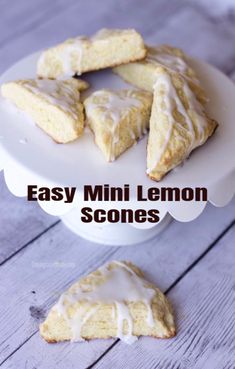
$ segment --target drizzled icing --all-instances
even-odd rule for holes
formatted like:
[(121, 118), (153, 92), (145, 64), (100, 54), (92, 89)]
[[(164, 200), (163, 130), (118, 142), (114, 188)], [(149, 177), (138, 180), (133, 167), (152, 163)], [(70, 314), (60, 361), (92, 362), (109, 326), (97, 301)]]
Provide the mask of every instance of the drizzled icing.
[[(54, 307), (61, 316), (67, 321), (72, 333), (72, 339), (76, 341), (82, 340), (81, 333), (82, 327), (91, 316), (95, 314), (100, 305), (105, 304), (113, 304), (112, 317), (117, 323), (117, 332), (116, 336), (122, 340), (130, 344), (137, 339), (133, 334), (133, 320), (128, 307), (128, 302), (140, 302), (144, 303), (147, 309), (146, 322), (150, 328), (154, 326), (154, 320), (151, 307), (151, 303), (156, 291), (148, 285), (145, 280), (137, 275), (129, 266), (122, 262), (117, 261), (113, 261), (105, 265), (98, 269), (99, 274), (96, 272), (94, 277), (97, 282), (96, 284), (92, 283), (88, 285), (77, 284), (75, 289), (70, 290), (62, 295), (57, 303)], [(83, 311), (78, 309), (78, 313), (71, 319), (68, 315), (68, 307), (79, 302), (83, 302)], [(123, 326), (125, 320), (128, 327), (127, 333), (123, 333)]]
[(108, 41), (110, 37), (111, 37), (115, 35), (123, 35), (125, 33), (129, 33), (129, 31), (126, 32), (125, 30), (115, 29), (110, 29), (105, 28), (101, 29), (93, 35), (90, 39), (92, 41), (99, 40)]
[(31, 80), (23, 80), (22, 84), (33, 93), (42, 97), (47, 101), (54, 105), (58, 106), (66, 112), (71, 114), (77, 120), (77, 105), (80, 99), (80, 94), (77, 88), (68, 81), (61, 81), (45, 79), (33, 79)]
[[(187, 99), (188, 108), (186, 109), (183, 104), (172, 81), (171, 76), (167, 73), (163, 73), (157, 77), (154, 87), (154, 91), (158, 90), (160, 86), (164, 86), (163, 104), (158, 104), (157, 108), (159, 112), (167, 116), (169, 127), (165, 135), (165, 139), (154, 163), (153, 167), (147, 169), (148, 174), (158, 165), (166, 149), (171, 138), (174, 125), (179, 125), (181, 131), (185, 130), (186, 135), (190, 135), (190, 142), (185, 154), (185, 160), (193, 149), (203, 144), (205, 139), (205, 135), (204, 132), (207, 125), (207, 119), (203, 108), (191, 90), (186, 80), (182, 78), (183, 86), (183, 92)], [(186, 128), (174, 118), (173, 113), (175, 108), (184, 118), (186, 124)], [(189, 114), (189, 111), (193, 112), (195, 117), (193, 122)]]
[[(65, 43), (58, 46), (57, 55), (62, 65), (62, 70), (61, 75), (56, 78), (61, 79), (72, 77), (75, 73), (72, 67), (72, 59), (75, 55), (76, 59), (76, 74), (80, 75), (81, 74), (83, 50), (84, 43), (88, 43), (89, 39), (84, 36), (79, 36), (72, 39), (67, 40)], [(47, 60), (48, 52), (50, 52), (50, 49), (43, 52), (40, 56), (38, 62), (38, 68), (39, 70), (47, 67)]]
[[(111, 38), (115, 36), (122, 36), (129, 35), (136, 32), (132, 30), (106, 29), (104, 28), (99, 31), (90, 37), (84, 36), (80, 36), (70, 39), (59, 45), (45, 51), (41, 55), (38, 61), (38, 70), (44, 70), (43, 74), (44, 76), (46, 70), (50, 73), (50, 69), (48, 66), (47, 59), (51, 54), (54, 59), (54, 50), (56, 55), (56, 59), (61, 63), (62, 67), (61, 73), (57, 78), (71, 77), (76, 73), (77, 75), (81, 75), (83, 70), (84, 51), (91, 46), (97, 41), (103, 44), (110, 41)], [(73, 66), (73, 57), (75, 61), (76, 60)]]
[[(137, 93), (137, 91), (129, 90), (123, 90), (122, 93), (117, 93), (107, 90), (96, 91), (92, 96), (92, 102), (91, 99), (87, 105), (86, 103), (86, 110), (88, 118), (94, 109), (101, 108), (103, 121), (109, 121), (111, 117), (111, 122), (107, 127), (111, 133), (111, 141), (109, 150), (111, 162), (115, 159), (115, 145), (119, 142), (120, 136), (119, 130), (121, 119), (125, 118), (130, 112), (133, 108), (142, 109), (143, 103), (140, 97), (135, 96), (133, 92)], [(146, 133), (146, 129), (143, 126), (143, 121), (140, 114), (136, 118), (135, 127), (137, 127), (138, 137), (136, 134), (134, 128), (131, 124), (127, 124), (129, 131), (130, 137), (134, 140), (136, 140)], [(98, 102), (95, 102), (96, 98), (99, 98)]]
[(189, 67), (186, 62), (183, 58), (176, 55), (167, 51), (164, 47), (154, 48), (149, 47), (151, 48), (148, 48), (148, 53), (146, 59), (146, 61), (148, 61), (156, 63), (162, 66), (168, 70), (172, 72), (176, 72), (179, 73), (184, 76), (184, 78), (192, 80), (195, 84), (199, 85), (200, 83), (199, 81), (194, 74), (194, 73)]
[(188, 67), (187, 66), (184, 60), (173, 54), (170, 54), (162, 52), (158, 52), (152, 49), (149, 49), (146, 59), (148, 61), (154, 61), (174, 71), (181, 72), (179, 73), (184, 73), (186, 72)]
[(82, 64), (83, 50), (84, 42), (89, 42), (89, 39), (84, 36), (80, 36), (70, 40), (67, 43), (61, 51), (59, 55), (63, 68), (63, 72), (62, 74), (64, 79), (64, 76), (70, 77), (72, 76), (76, 73), (72, 68), (72, 58), (75, 53), (76, 57), (76, 72), (77, 75), (81, 75), (82, 71)]

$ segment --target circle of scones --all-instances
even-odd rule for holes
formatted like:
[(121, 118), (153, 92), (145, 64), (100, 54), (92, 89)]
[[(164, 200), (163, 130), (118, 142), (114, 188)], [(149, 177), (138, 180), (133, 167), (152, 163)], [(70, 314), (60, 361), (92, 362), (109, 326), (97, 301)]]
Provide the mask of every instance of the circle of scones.
[(149, 135), (147, 147), (147, 174), (151, 179), (159, 181), (171, 170), (184, 161), (191, 153), (195, 149), (204, 144), (214, 132), (219, 123), (207, 116), (205, 109), (207, 98), (203, 88), (187, 57), (180, 49), (164, 45), (155, 47), (145, 46), (141, 35), (133, 29), (120, 30), (116, 29), (103, 29), (90, 37), (82, 36), (71, 39), (42, 52), (37, 65), (37, 72), (39, 79), (28, 79), (11, 82), (2, 85), (2, 95), (12, 101), (16, 106), (30, 115), (37, 124), (41, 128), (58, 143), (66, 143), (74, 140), (83, 134), (84, 122), (83, 104), (80, 98), (80, 92), (88, 87), (87, 82), (70, 77), (86, 72), (116, 66), (113, 70), (126, 81), (142, 90), (127, 89), (116, 91), (107, 89), (96, 91), (87, 98), (84, 103), (87, 122), (94, 134), (96, 143), (103, 153), (106, 161), (113, 161), (131, 146), (149, 130)]

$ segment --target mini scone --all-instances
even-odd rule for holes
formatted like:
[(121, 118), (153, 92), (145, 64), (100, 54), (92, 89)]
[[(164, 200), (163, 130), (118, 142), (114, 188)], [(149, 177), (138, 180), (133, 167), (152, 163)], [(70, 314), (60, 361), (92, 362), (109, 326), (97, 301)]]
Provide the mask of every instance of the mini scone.
[(54, 47), (45, 50), (41, 55), (38, 62), (37, 71), (38, 76), (44, 78), (56, 78), (64, 76), (71, 76), (75, 74), (79, 75), (85, 72), (97, 70), (118, 65), (132, 61), (139, 60), (145, 57), (146, 53), (146, 49), (141, 35), (133, 29), (120, 30), (116, 29), (102, 29), (91, 37), (82, 36), (70, 39)]
[(94, 92), (84, 102), (87, 122), (94, 134), (96, 143), (104, 155), (107, 161), (113, 161), (121, 154), (130, 147), (147, 132), (149, 126), (149, 122), (152, 100), (152, 93), (145, 91), (130, 89), (114, 91), (112, 90), (105, 89)]
[(85, 277), (82, 278), (74, 284), (60, 297), (58, 302), (52, 307), (46, 319), (40, 326), (40, 335), (48, 342), (55, 342), (67, 340), (76, 341), (87, 339), (117, 337), (130, 344), (136, 340), (138, 335), (151, 336), (158, 338), (168, 338), (173, 337), (176, 333), (172, 309), (164, 294), (154, 285), (146, 281), (141, 270), (129, 262), (111, 261)]
[(147, 149), (147, 174), (152, 179), (158, 181), (169, 171), (184, 161), (194, 149), (204, 144), (213, 133), (217, 126), (217, 122), (207, 116), (203, 105), (197, 98), (187, 79), (178, 73), (170, 73), (164, 68), (158, 68), (158, 75), (154, 87), (154, 94), (150, 122), (150, 128)]
[(80, 100), (80, 94), (79, 90), (83, 90), (89, 86), (86, 82), (78, 79), (71, 78), (67, 80), (32, 79), (18, 80), (6, 83), (1, 86), (2, 95), (16, 105), (20, 109), (28, 114), (40, 128), (48, 134), (55, 141), (59, 143), (66, 143), (75, 140), (83, 133), (84, 125), (84, 119), (83, 106)]
[(198, 78), (194, 70), (188, 65), (188, 58), (184, 52), (181, 49), (165, 45), (153, 47), (147, 46), (147, 55), (145, 59), (137, 62), (130, 63), (113, 68), (113, 71), (120, 76), (126, 81), (140, 88), (150, 91), (152, 91), (158, 75), (158, 67), (165, 67), (169, 73), (176, 72), (182, 75), (188, 81), (189, 85), (194, 91), (199, 101), (204, 104), (207, 102), (207, 98)]

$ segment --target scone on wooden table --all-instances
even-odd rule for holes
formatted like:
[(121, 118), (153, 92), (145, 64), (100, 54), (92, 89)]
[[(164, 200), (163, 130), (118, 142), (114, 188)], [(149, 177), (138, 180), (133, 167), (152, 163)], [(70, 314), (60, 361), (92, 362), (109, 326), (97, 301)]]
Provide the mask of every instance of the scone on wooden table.
[(54, 47), (47, 49), (42, 53), (38, 62), (37, 71), (38, 76), (44, 78), (56, 78), (64, 76), (71, 76), (75, 74), (79, 75), (85, 72), (90, 71), (97, 70), (118, 65), (132, 61), (139, 60), (145, 57), (146, 53), (146, 49), (142, 37), (133, 29), (120, 30), (116, 29), (102, 29), (91, 37), (82, 36), (70, 39)]
[(1, 86), (2, 95), (16, 105), (20, 109), (25, 112), (34, 120), (36, 124), (58, 143), (66, 143), (75, 140), (83, 133), (84, 125), (84, 119), (83, 106), (80, 100), (80, 94), (79, 90), (83, 90), (88, 87), (88, 84), (84, 81), (72, 78), (67, 80), (31, 79), (19, 80), (6, 83)]
[(149, 122), (152, 100), (152, 93), (146, 91), (130, 89), (114, 91), (114, 90), (103, 89), (95, 92), (88, 97), (84, 102), (86, 114), (87, 122), (94, 134), (96, 143), (103, 153), (107, 161), (113, 161), (121, 154), (135, 143), (140, 138), (146, 133), (149, 126)]
[(176, 72), (180, 74), (185, 78), (186, 78), (190, 86), (194, 91), (198, 99), (204, 104), (208, 101), (204, 91), (194, 70), (189, 65), (187, 56), (181, 49), (165, 45), (162, 45), (154, 47), (147, 46), (147, 55), (145, 59), (137, 62), (130, 63), (116, 67), (112, 70), (126, 81), (140, 88), (150, 91), (152, 91), (158, 75), (158, 67), (165, 67), (169, 73)]
[(163, 293), (154, 285), (146, 281), (141, 270), (129, 262), (112, 261), (93, 272), (74, 284), (60, 297), (58, 302), (53, 306), (44, 322), (40, 327), (40, 334), (47, 342), (56, 342), (66, 340), (79, 341), (87, 339), (117, 337), (128, 343), (134, 342), (141, 335), (157, 337), (158, 338), (169, 338), (175, 335), (175, 325), (172, 310), (170, 305)]
[(199, 102), (196, 94), (186, 79), (179, 73), (169, 73), (166, 68), (158, 68), (158, 73), (154, 88), (154, 95), (150, 121), (150, 129), (147, 148), (147, 173), (151, 179), (158, 181), (169, 171), (184, 161), (194, 149), (204, 144), (207, 140), (214, 132), (217, 126), (217, 122), (207, 116), (203, 104)]

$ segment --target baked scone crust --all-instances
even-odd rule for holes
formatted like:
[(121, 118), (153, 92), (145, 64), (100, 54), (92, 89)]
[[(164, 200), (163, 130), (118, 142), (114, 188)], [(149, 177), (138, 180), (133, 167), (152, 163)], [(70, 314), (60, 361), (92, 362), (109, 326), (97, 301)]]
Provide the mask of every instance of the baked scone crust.
[(79, 90), (83, 90), (89, 86), (86, 82), (78, 79), (71, 78), (67, 80), (29, 79), (15, 81), (6, 83), (1, 86), (2, 95), (13, 103), (21, 110), (28, 114), (40, 128), (50, 136), (55, 141), (59, 143), (66, 143), (75, 140), (83, 133), (84, 125), (84, 119), (83, 106), (80, 100), (80, 94)]
[(162, 338), (168, 338), (172, 337), (176, 334), (172, 309), (164, 294), (155, 286), (144, 279), (143, 274), (139, 268), (129, 262), (112, 261), (81, 279), (69, 288), (60, 298), (57, 304), (53, 306), (44, 322), (40, 326), (40, 335), (48, 342), (56, 342), (66, 340), (76, 340), (100, 338), (118, 337), (131, 344), (136, 338), (136, 336), (144, 335)]
[(182, 50), (165, 45), (154, 47), (148, 47), (147, 57), (143, 60), (114, 68), (113, 71), (119, 75), (128, 82), (150, 91), (154, 91), (154, 95), (150, 121), (150, 130), (147, 149), (147, 173), (151, 179), (158, 181), (169, 171), (186, 159), (194, 149), (205, 143), (215, 130), (218, 123), (208, 117), (205, 111), (205, 106), (208, 100), (204, 90), (195, 72), (191, 67), (187, 57)]
[(150, 129), (147, 148), (147, 173), (150, 178), (157, 181), (161, 180), (166, 173), (184, 161), (194, 149), (204, 144), (207, 140), (214, 132), (218, 124), (215, 120), (209, 118), (206, 113), (203, 105), (197, 98), (197, 91), (193, 90), (192, 85), (180, 73), (174, 72), (169, 73), (166, 68), (160, 67), (157, 70), (157, 78), (154, 87), (154, 95), (150, 121)]
[(158, 76), (158, 68), (163, 67), (167, 69), (168, 73), (178, 73), (186, 79), (196, 95), (198, 100), (203, 104), (206, 104), (207, 98), (198, 78), (194, 70), (190, 67), (187, 56), (181, 49), (165, 45), (161, 45), (159, 46), (146, 46), (147, 50), (147, 55), (145, 59), (136, 62), (130, 63), (113, 68), (113, 71), (121, 77), (127, 82), (132, 84), (138, 87), (152, 92), (155, 83)]
[[(81, 92), (82, 92), (88, 89), (90, 86), (88, 82), (80, 78), (77, 78), (77, 75), (74, 79), (77, 81), (76, 84), (73, 85), (77, 87), (75, 88), (80, 91)], [(67, 80), (71, 80), (70, 78)], [(73, 79), (72, 80), (73, 82)]]
[(152, 101), (152, 93), (146, 91), (130, 89), (114, 91), (114, 90), (103, 89), (95, 92), (88, 97), (84, 102), (86, 114), (87, 123), (93, 132), (95, 137), (95, 141), (104, 155), (107, 161), (112, 161), (137, 142), (147, 131), (149, 127), (149, 123)]
[(80, 75), (85, 72), (97, 70), (118, 65), (132, 61), (139, 60), (145, 57), (146, 53), (146, 49), (141, 35), (133, 29), (122, 30), (114, 29), (102, 29), (90, 38), (82, 36), (70, 39), (54, 47), (45, 50), (40, 56), (37, 67), (37, 73), (39, 77), (46, 78), (56, 78), (64, 76), (72, 76), (75, 74)]

